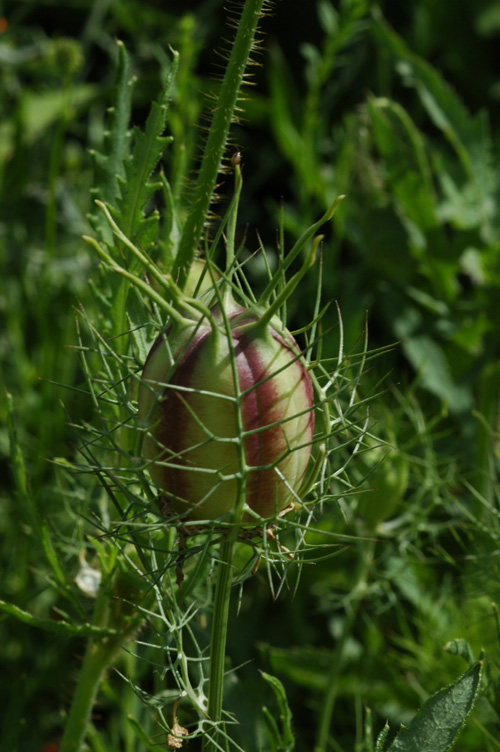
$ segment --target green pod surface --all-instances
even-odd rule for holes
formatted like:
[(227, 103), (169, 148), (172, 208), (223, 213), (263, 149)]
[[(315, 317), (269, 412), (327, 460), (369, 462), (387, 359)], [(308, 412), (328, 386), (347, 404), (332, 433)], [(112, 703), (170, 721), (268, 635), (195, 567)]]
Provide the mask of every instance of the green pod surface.
[(260, 326), (256, 314), (235, 305), (223, 320), (219, 309), (212, 312), (217, 323), (215, 328), (206, 320), (188, 325), (175, 325), (156, 340), (146, 361), (138, 396), (139, 419), (147, 429), (143, 443), (143, 455), (149, 462), (148, 468), (154, 482), (166, 495), (172, 509), (194, 520), (215, 519), (232, 512), (236, 506), (240, 480), (245, 479), (245, 505), (262, 518), (271, 518), (288, 506), (299, 492), (310, 459), (314, 425), (313, 390), (311, 380), (294, 339), (288, 332), (280, 333), (271, 326)]

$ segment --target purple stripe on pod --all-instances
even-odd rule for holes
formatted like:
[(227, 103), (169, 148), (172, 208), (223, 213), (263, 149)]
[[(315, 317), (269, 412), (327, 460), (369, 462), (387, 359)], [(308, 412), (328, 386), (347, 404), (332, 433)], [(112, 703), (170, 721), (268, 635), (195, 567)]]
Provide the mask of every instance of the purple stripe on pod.
[[(157, 486), (167, 494), (174, 509), (194, 519), (214, 519), (233, 510), (236, 502), (238, 485), (235, 477), (241, 470), (238, 449), (238, 409), (243, 430), (243, 445), (246, 468), (246, 504), (262, 517), (271, 517), (288, 505), (298, 491), (309, 463), (314, 426), (313, 391), (309, 375), (299, 356), (299, 351), (291, 335), (287, 334), (286, 339), (271, 327), (261, 330), (245, 326), (258, 320), (254, 313), (236, 306), (227, 314), (231, 334), (229, 339), (219, 310), (212, 313), (222, 325), (216, 336), (204, 321), (193, 336), (193, 327), (172, 328), (168, 334), (170, 348), (176, 365), (174, 370), (162, 336), (154, 345), (146, 362), (138, 397), (140, 421), (150, 420), (150, 427), (143, 444), (143, 455), (148, 460), (151, 477)], [(234, 356), (238, 383), (235, 389), (232, 361)]]

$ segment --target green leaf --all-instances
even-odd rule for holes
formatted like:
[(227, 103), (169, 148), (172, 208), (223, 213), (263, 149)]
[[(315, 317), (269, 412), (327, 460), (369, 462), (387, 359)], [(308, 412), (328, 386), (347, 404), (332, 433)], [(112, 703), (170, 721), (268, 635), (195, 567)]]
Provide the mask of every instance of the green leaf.
[(130, 141), (129, 125), (131, 110), (131, 98), (133, 81), (130, 74), (130, 64), (126, 48), (122, 42), (118, 42), (118, 64), (116, 80), (114, 91), (114, 103), (110, 111), (110, 119), (105, 139), (106, 156), (100, 156), (100, 166), (104, 168), (104, 180), (101, 184), (99, 195), (104, 201), (113, 203), (119, 194), (118, 178), (123, 178), (125, 174), (123, 161), (127, 155)]
[(295, 113), (292, 105), (300, 100), (296, 87), (294, 79), (284, 56), (279, 48), (274, 47), (271, 51), (270, 80), (271, 93), (270, 102), (271, 111), (270, 122), (280, 149), (301, 176), (305, 173), (303, 141), (296, 123)]
[(436, 210), (437, 200), (434, 189), (431, 170), (426, 151), (426, 144), (422, 134), (415, 125), (406, 111), (397, 103), (384, 98), (375, 98), (369, 101), (368, 109), (372, 120), (374, 141), (384, 160), (385, 177), (395, 199), (409, 221), (413, 222), (422, 231), (434, 230), (439, 225)]
[[(120, 196), (119, 179), (124, 179), (125, 175), (124, 161), (129, 152), (130, 136), (129, 127), (131, 111), (131, 98), (133, 81), (130, 74), (130, 63), (124, 43), (118, 42), (118, 63), (113, 95), (113, 104), (109, 111), (109, 119), (104, 141), (104, 153), (92, 152), (94, 167), (96, 187), (93, 192), (96, 198), (114, 205)], [(93, 225), (108, 241), (112, 238), (107, 224), (99, 213), (91, 218)]]
[(280, 681), (275, 677), (261, 671), (261, 675), (272, 689), (277, 700), (281, 730), (273, 714), (265, 707), (263, 707), (264, 715), (269, 732), (273, 740), (273, 750), (276, 752), (292, 752), (295, 746), (295, 742), (291, 727), (292, 721), (292, 714), (287, 701), (285, 689)]
[[(171, 139), (163, 136), (167, 114), (167, 105), (171, 97), (178, 66), (178, 53), (173, 50), (173, 60), (163, 89), (160, 103), (153, 101), (143, 134), (137, 127), (134, 131), (134, 142), (132, 156), (128, 158), (129, 149), (130, 89), (128, 58), (124, 48), (121, 44), (115, 96), (115, 106), (112, 111), (109, 140), (105, 143), (110, 144), (116, 140), (118, 146), (112, 147), (106, 156), (96, 156), (97, 177), (103, 186), (95, 192), (99, 196), (107, 192), (111, 200), (106, 202), (110, 212), (122, 232), (130, 241), (139, 244), (146, 254), (157, 239), (160, 214), (155, 210), (146, 215), (146, 206), (154, 194), (164, 186), (160, 180), (150, 182), (150, 177), (162, 155), (166, 145)], [(130, 282), (113, 273), (110, 283), (113, 301), (111, 335), (121, 335), (126, 331), (127, 323), (126, 308)], [(113, 254), (114, 243), (110, 226), (101, 213), (99, 218), (95, 217), (91, 220)], [(139, 264), (136, 258), (129, 256), (128, 263), (133, 270), (138, 270)], [(122, 352), (126, 346), (126, 337), (119, 337), (117, 352)]]
[(373, 267), (382, 276), (402, 284), (408, 283), (414, 277), (416, 264), (409, 247), (409, 238), (408, 231), (401, 218), (392, 207), (386, 206), (365, 205), (358, 209), (356, 221), (356, 225), (348, 230), (353, 233), (353, 240), (362, 252), (368, 268)]
[[(145, 251), (151, 245), (158, 223), (158, 216), (155, 212), (146, 217), (144, 213), (144, 208), (150, 199), (162, 186), (159, 180), (150, 183), (150, 176), (160, 159), (167, 144), (172, 140), (168, 137), (161, 136), (165, 127), (167, 106), (153, 101), (146, 125), (144, 133), (135, 127), (133, 134), (134, 147), (131, 159), (125, 162), (125, 177), (120, 179), (122, 196), (118, 203), (118, 211), (114, 214), (126, 236), (135, 242), (149, 230), (147, 245), (141, 244)], [(169, 77), (166, 88), (170, 91), (171, 86), (171, 77)]]
[(396, 69), (407, 85), (416, 89), (423, 105), (436, 127), (442, 131), (454, 147), (464, 166), (472, 175), (476, 166), (472, 162), (470, 150), (475, 150), (476, 156), (481, 153), (484, 158), (492, 146), (485, 138), (483, 115), (471, 116), (456, 93), (438, 72), (427, 62), (411, 51), (404, 40), (385, 21), (378, 12), (375, 16), (374, 30), (380, 41), (392, 54), (396, 62)]
[[(150, 177), (172, 137), (163, 136), (165, 130), (168, 104), (171, 98), (178, 66), (178, 53), (173, 50), (173, 60), (163, 88), (159, 102), (153, 102), (143, 132), (135, 127), (131, 136), (129, 130), (131, 107), (131, 84), (129, 59), (123, 44), (119, 42), (119, 59), (114, 94), (114, 104), (110, 111), (110, 117), (105, 145), (105, 154), (94, 153), (97, 188), (94, 195), (111, 207), (113, 215), (125, 235), (134, 242), (140, 241), (141, 246), (146, 252), (155, 241), (158, 233), (159, 215), (156, 211), (146, 214), (146, 206), (154, 194), (162, 188), (161, 180), (150, 181)], [(107, 241), (111, 241), (109, 227), (101, 218), (94, 217), (93, 221)], [(133, 145), (130, 155), (131, 141)]]
[(47, 524), (43, 521), (41, 528), (41, 537), (44, 550), (47, 560), (51, 567), (57, 582), (62, 586), (67, 586), (68, 582), (67, 578), (67, 574), (61, 565), (58, 557), (53, 545)]
[(438, 692), (428, 699), (408, 727), (403, 727), (387, 752), (445, 752), (451, 748), (471, 711), (477, 697), (482, 675), (482, 662), (478, 661), (456, 681)]
[(441, 347), (429, 336), (425, 334), (417, 334), (406, 339), (403, 343), (402, 347), (408, 359), (420, 376), (422, 386), (435, 395), (446, 404), (450, 411), (457, 413), (467, 410), (471, 406), (472, 396), (468, 387), (457, 384), (453, 381), (450, 368), (445, 354)]
[[(8, 120), (0, 123), (0, 164), (10, 159), (16, 147), (16, 138), (21, 135), (24, 146), (30, 146), (40, 140), (49, 129), (59, 121), (68, 108), (68, 94), (64, 89), (41, 91), (43, 92), (25, 90), (22, 94), (19, 106), (19, 114), (17, 128), (15, 120)], [(72, 88), (70, 103), (73, 110), (77, 112), (88, 108), (99, 94), (99, 90), (97, 86), (90, 84), (80, 84)]]
[(282, 675), (298, 686), (321, 692), (325, 691), (327, 684), (327, 673), (331, 658), (330, 651), (305, 645), (294, 646), (289, 648), (280, 648), (260, 643), (259, 648), (273, 671)]
[[(167, 105), (171, 98), (178, 67), (178, 53), (173, 50), (173, 60), (163, 88), (160, 102), (153, 102), (146, 122), (145, 131), (135, 128), (133, 132), (133, 149), (132, 156), (124, 161), (124, 175), (119, 177), (120, 195), (116, 203), (110, 206), (114, 218), (127, 238), (138, 245), (147, 253), (155, 242), (158, 234), (159, 214), (156, 210), (147, 214), (146, 206), (154, 195), (164, 187), (160, 179), (151, 181), (150, 177), (162, 156), (166, 146), (172, 139), (163, 135), (165, 129), (167, 114)], [(137, 268), (137, 259), (131, 259), (131, 268)]]
[(129, 322), (131, 335), (136, 349), (138, 362), (143, 363), (145, 362), (150, 349), (152, 345), (152, 339), (147, 337), (147, 330), (144, 325), (148, 320), (143, 301), (138, 293), (136, 288), (132, 288), (129, 293), (127, 307), (127, 317)]
[(59, 634), (70, 636), (84, 636), (100, 638), (113, 636), (118, 634), (117, 630), (101, 628), (88, 624), (75, 625), (65, 621), (36, 617), (14, 605), (0, 600), (0, 610), (9, 615), (30, 626)]
[(150, 750), (150, 752), (158, 752), (159, 747), (157, 741), (149, 735), (145, 731), (137, 720), (130, 716), (127, 716), (127, 721), (129, 725), (133, 730), (137, 738), (144, 744), (146, 749)]
[[(444, 134), (459, 158), (463, 173), (461, 178), (467, 193), (467, 214), (469, 221), (475, 221), (476, 226), (481, 225), (488, 238), (493, 231), (491, 224), (496, 211), (496, 203), (492, 196), (498, 188), (498, 177), (494, 169), (493, 148), (488, 117), (484, 110), (472, 115), (466, 108), (458, 95), (436, 69), (409, 49), (405, 41), (385, 22), (380, 13), (376, 12), (374, 16), (374, 31), (383, 45), (393, 56), (396, 70), (406, 85), (415, 89), (424, 108), (435, 126)], [(458, 167), (452, 160), (448, 170), (443, 165), (435, 171), (439, 180), (445, 175), (448, 187), (446, 214), (460, 219), (462, 209), (453, 212), (450, 204), (452, 180), (451, 173)], [(464, 187), (459, 180), (454, 196), (460, 207), (465, 203), (462, 196)]]
[(384, 727), (379, 734), (376, 741), (375, 748), (375, 752), (383, 752), (384, 746), (385, 746), (385, 742), (389, 733), (390, 729), (389, 725), (386, 723)]
[[(30, 498), (28, 479), (22, 450), (19, 444), (13, 398), (9, 392), (5, 391), (7, 410), (7, 421), (10, 449), (10, 465), (16, 489), (19, 495), (24, 498)], [(31, 502), (29, 509), (32, 515), (35, 514), (35, 508)], [(34, 528), (38, 530), (39, 524), (35, 519)]]

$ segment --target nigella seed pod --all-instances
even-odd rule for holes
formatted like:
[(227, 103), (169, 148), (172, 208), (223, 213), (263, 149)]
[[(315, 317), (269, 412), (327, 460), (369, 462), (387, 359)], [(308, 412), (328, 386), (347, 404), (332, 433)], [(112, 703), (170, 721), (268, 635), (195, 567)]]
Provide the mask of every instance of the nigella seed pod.
[(310, 459), (314, 425), (313, 389), (310, 377), (294, 340), (288, 332), (281, 333), (271, 326), (261, 326), (255, 313), (234, 305), (224, 322), (219, 309), (213, 310), (214, 320), (211, 324), (206, 320), (184, 326), (177, 324), (157, 339), (147, 358), (138, 395), (139, 418), (148, 429), (143, 442), (143, 455), (149, 462), (148, 468), (154, 483), (166, 494), (171, 508), (195, 520), (218, 518), (234, 510), (238, 498), (239, 478), (245, 475), (245, 504), (263, 518), (273, 517), (288, 506), (299, 492)]

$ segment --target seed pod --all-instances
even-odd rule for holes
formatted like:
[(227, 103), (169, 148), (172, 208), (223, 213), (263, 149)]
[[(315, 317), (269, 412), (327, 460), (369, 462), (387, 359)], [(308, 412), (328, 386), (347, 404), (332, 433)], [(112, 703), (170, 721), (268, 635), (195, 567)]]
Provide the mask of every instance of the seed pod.
[(147, 358), (138, 397), (139, 419), (150, 427), (143, 444), (143, 456), (150, 461), (149, 470), (153, 481), (167, 496), (171, 507), (193, 519), (215, 519), (234, 510), (238, 493), (238, 476), (245, 475), (245, 501), (247, 506), (263, 518), (273, 517), (288, 506), (300, 489), (310, 457), (314, 425), (313, 392), (310, 376), (300, 357), (297, 345), (288, 331), (281, 335), (274, 327), (258, 325), (258, 315), (235, 305), (226, 315), (228, 331), (219, 309), (213, 311), (217, 326), (213, 327), (206, 320), (186, 326), (175, 325), (159, 337)]

